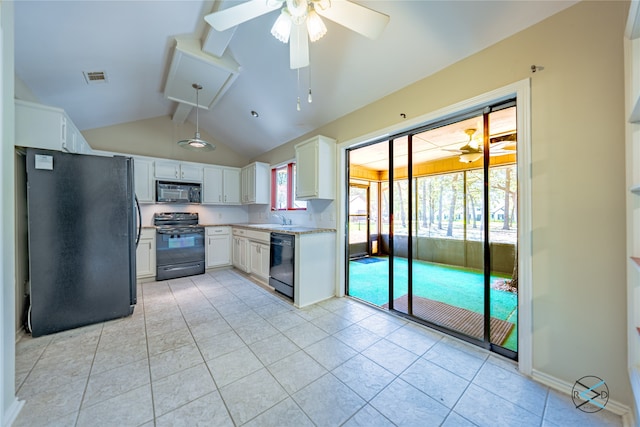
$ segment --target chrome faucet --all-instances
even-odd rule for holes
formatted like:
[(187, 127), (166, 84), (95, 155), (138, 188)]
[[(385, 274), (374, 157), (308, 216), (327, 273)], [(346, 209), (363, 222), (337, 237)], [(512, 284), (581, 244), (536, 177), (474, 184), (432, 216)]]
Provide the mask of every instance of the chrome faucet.
[[(280, 214), (272, 213), (273, 216), (281, 219), (282, 225), (287, 225), (287, 219), (284, 215)], [(289, 220), (289, 224), (291, 224), (291, 220)]]

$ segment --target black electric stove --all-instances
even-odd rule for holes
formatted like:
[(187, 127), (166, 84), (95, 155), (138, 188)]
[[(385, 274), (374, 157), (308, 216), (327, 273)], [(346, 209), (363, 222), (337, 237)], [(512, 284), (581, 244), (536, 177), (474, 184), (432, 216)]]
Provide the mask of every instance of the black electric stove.
[(200, 274), (205, 273), (204, 227), (198, 225), (198, 213), (174, 212), (154, 213), (154, 224), (156, 228), (156, 280), (158, 281)]

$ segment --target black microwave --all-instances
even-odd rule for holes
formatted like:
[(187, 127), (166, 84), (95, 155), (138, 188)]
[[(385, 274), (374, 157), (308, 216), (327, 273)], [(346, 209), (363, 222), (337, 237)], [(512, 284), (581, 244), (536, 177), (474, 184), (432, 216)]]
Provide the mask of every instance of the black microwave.
[(201, 183), (190, 183), (161, 181), (156, 181), (156, 202), (161, 203), (175, 203), (188, 204), (201, 203)]

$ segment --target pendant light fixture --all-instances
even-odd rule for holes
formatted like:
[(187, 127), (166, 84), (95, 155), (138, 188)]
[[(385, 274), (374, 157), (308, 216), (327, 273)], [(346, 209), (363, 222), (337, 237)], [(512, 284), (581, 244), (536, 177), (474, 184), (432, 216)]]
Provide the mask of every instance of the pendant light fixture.
[(210, 151), (216, 149), (215, 145), (201, 139), (199, 131), (199, 100), (198, 93), (203, 87), (197, 83), (193, 83), (192, 86), (196, 91), (196, 130), (194, 138), (178, 141), (178, 145), (186, 149), (197, 151)]

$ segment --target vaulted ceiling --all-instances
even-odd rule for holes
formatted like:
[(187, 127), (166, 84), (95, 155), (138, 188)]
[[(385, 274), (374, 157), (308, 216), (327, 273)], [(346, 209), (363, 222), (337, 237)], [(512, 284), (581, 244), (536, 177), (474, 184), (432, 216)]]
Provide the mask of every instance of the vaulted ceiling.
[[(390, 16), (389, 23), (378, 40), (371, 40), (326, 19), (327, 35), (310, 46), (310, 67), (293, 70), (289, 69), (289, 47), (274, 38), (269, 32), (279, 12), (274, 11), (240, 25), (224, 34), (216, 32), (204, 20), (204, 15), (241, 3), (237, 1), (168, 0), (128, 1), (24, 1), (15, 2), (15, 58), (16, 74), (42, 103), (65, 109), (80, 131), (165, 115), (195, 122), (195, 112), (190, 79), (197, 78), (205, 91), (215, 86), (216, 67), (235, 67), (229, 83), (216, 99), (208, 99), (199, 114), (199, 127), (240, 154), (253, 158), (415, 82), (552, 15), (577, 2), (573, 1), (437, 1), (395, 0), (353, 1)], [(187, 53), (187, 59), (214, 67), (214, 72), (197, 69), (185, 62), (181, 70), (173, 70), (176, 52)], [(88, 84), (83, 72), (106, 72), (106, 82)], [(177, 101), (167, 97), (166, 88), (174, 85), (183, 96)], [(306, 103), (309, 86), (313, 93), (313, 103)], [(176, 50), (176, 38), (189, 49)], [(298, 96), (301, 100), (300, 112), (295, 108)], [(254, 118), (250, 111), (256, 111), (260, 117)]]

